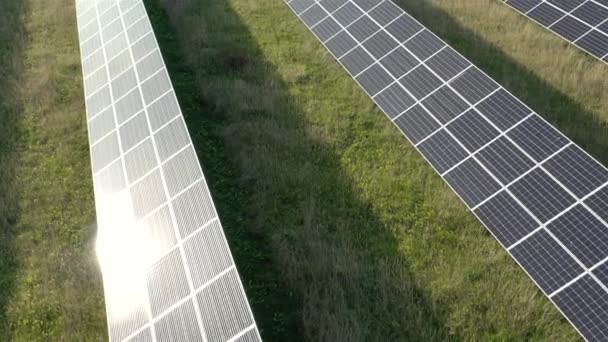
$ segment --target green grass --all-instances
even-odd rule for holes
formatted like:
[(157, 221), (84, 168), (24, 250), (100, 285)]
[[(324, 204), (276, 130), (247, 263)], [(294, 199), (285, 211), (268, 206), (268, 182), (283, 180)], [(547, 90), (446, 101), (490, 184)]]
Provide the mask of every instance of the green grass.
[[(440, 180), (291, 12), (279, 0), (227, 1), (190, 0), (181, 2), (161, 1), (169, 14), (169, 26), (161, 13), (153, 19), (165, 55), (192, 133), (214, 196), (221, 196), (217, 186), (230, 186), (240, 191), (234, 198), (217, 200), (222, 220), (234, 214), (247, 219), (225, 222), (227, 233), (243, 276), (263, 336), (274, 340), (285, 330), (308, 340), (578, 340), (574, 330)], [(606, 71), (597, 62), (563, 43), (541, 28), (535, 27), (497, 1), (419, 1), (401, 1), (404, 7), (603, 161), (607, 161), (604, 118), (606, 114)], [(264, 255), (264, 262), (251, 259), (239, 238), (244, 225), (272, 248), (256, 251)], [(293, 304), (274, 308), (266, 302), (275, 294), (276, 284)], [(231, 173), (218, 172), (217, 165), (229, 161)], [(286, 318), (277, 328), (270, 311)], [(254, 272), (261, 269), (269, 273), (261, 277)], [(149, 9), (156, 6), (153, 0), (147, 2)], [(273, 285), (264, 292), (266, 282)]]
[[(538, 341), (577, 340), (577, 334), (383, 115), (280, 0), (146, 0), (147, 6), (191, 133), (263, 337), (269, 340), (527, 340)], [(0, 340), (105, 340), (107, 335), (100, 276), (93, 252), (95, 222), (74, 10), (71, 0), (50, 1), (22, 0), (0, 2), (0, 273)], [(608, 68), (494, 0), (400, 0), (402, 6), (602, 161), (607, 163)]]
[(44, 1), (4, 1), (0, 3), (0, 119), (0, 162), (1, 166), (0, 199), (0, 341), (102, 340), (106, 337), (101, 280), (94, 255), (93, 244), (95, 229), (94, 212), (78, 48), (72, 0)]

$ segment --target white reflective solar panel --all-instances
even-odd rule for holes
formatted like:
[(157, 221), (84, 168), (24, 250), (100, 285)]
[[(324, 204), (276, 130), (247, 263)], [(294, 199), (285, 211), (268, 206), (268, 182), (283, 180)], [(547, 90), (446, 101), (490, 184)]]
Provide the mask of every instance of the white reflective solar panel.
[(260, 336), (241, 283), (200, 165), (181, 112), (142, 0), (77, 0), (76, 5), (83, 73), (98, 228), (97, 252), (102, 270), (110, 340), (165, 341), (260, 341)]
[[(587, 341), (608, 341), (608, 262), (608, 170), (390, 0), (286, 0), (288, 5), (440, 175)], [(579, 0), (550, 0), (555, 3), (574, 2)]]

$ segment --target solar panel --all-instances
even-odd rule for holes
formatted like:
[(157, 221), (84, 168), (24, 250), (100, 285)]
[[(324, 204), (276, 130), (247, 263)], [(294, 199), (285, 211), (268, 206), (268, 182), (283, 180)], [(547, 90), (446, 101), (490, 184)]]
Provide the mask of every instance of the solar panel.
[[(367, 0), (364, 7), (354, 0), (287, 0), (288, 5), (441, 176), (491, 233), (582, 335), (587, 340), (608, 340), (608, 305), (608, 233), (608, 170), (534, 112), (390, 0)], [(551, 10), (558, 4), (573, 6), (574, 1), (557, 1), (551, 1)], [(314, 17), (308, 16), (308, 11), (315, 11)], [(552, 18), (550, 10), (545, 18)]]
[(601, 0), (501, 0), (514, 9), (546, 28), (557, 34), (576, 46), (604, 62), (608, 62), (608, 1)]
[(76, 5), (98, 227), (97, 252), (102, 271), (110, 341), (260, 341), (260, 336), (189, 134), (142, 0), (77, 0)]

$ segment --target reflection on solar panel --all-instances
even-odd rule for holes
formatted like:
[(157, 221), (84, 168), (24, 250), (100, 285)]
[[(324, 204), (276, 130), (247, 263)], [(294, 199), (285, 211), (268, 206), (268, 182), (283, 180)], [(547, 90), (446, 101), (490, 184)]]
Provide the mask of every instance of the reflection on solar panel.
[(603, 61), (608, 63), (608, 0), (506, 0), (506, 4), (510, 6), (546, 28), (554, 32), (583, 50)]
[(288, 5), (308, 27), (460, 197), (471, 210), (587, 340), (608, 340), (608, 334), (608, 224), (608, 170), (418, 22), (389, 0), (289, 0)]
[(251, 312), (196, 154), (189, 135), (142, 0), (76, 0), (76, 6), (83, 72), (98, 229), (97, 251), (103, 276), (110, 341), (259, 341), (260, 337)]

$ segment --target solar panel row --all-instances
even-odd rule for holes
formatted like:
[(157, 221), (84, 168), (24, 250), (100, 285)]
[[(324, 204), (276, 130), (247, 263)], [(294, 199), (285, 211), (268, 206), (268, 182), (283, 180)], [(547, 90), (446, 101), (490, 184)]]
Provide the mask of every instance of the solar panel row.
[(608, 63), (608, 0), (505, 0), (508, 5), (587, 52), (601, 60)]
[(259, 341), (260, 337), (250, 309), (200, 165), (181, 112), (142, 0), (76, 0), (76, 8), (80, 43), (98, 227), (97, 252), (102, 270), (110, 341)]
[(603, 275), (608, 257), (608, 170), (431, 32), (389, 0), (288, 0), (287, 4), (443, 178), (494, 236), (587, 340), (608, 340), (608, 287), (608, 277)]

